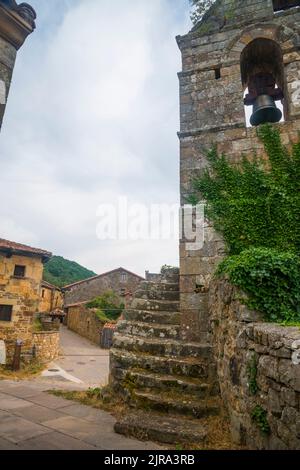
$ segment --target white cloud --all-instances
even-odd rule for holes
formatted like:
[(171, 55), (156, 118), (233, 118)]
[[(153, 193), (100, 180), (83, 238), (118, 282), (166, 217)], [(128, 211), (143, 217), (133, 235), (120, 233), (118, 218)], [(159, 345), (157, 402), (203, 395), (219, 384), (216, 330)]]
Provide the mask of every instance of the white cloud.
[(54, 252), (78, 261), (97, 272), (101, 272), (122, 265), (140, 273), (147, 269), (156, 270), (164, 263), (177, 264), (178, 247), (176, 242), (119, 242), (100, 242), (96, 237), (96, 211), (99, 204), (114, 201), (121, 195), (127, 195), (132, 201), (150, 204), (154, 202), (176, 203), (179, 199), (178, 188), (178, 143), (176, 133), (178, 129), (178, 82), (176, 74), (180, 69), (180, 54), (175, 43), (175, 35), (188, 30), (188, 0), (85, 0), (63, 1), (31, 0), (38, 13), (37, 29), (19, 53), (1, 137), (1, 180), (0, 195), (5, 204), (1, 209), (1, 236), (41, 246)]

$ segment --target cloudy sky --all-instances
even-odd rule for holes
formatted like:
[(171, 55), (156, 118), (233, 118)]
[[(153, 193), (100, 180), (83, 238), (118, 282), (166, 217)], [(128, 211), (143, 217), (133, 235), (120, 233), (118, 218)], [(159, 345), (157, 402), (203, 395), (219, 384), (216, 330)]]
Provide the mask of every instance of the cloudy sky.
[(123, 240), (105, 241), (97, 239), (97, 211), (100, 204), (116, 203), (119, 197), (127, 197), (130, 203), (177, 203), (179, 199), (179, 151), (176, 133), (179, 127), (178, 88), (177, 73), (181, 67), (175, 35), (186, 33), (190, 27), (188, 0), (30, 0), (38, 14), (37, 29), (19, 52), (0, 140), (1, 157), (0, 214), (1, 224), (0, 237), (40, 247), (78, 262), (98, 273), (121, 266), (141, 274), (147, 269), (157, 272), (162, 264), (178, 264), (178, 241)]

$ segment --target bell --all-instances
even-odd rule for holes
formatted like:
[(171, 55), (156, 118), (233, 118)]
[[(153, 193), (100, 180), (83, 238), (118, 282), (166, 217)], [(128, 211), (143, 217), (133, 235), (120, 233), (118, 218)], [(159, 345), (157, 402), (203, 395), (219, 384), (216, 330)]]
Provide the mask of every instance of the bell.
[(251, 126), (257, 126), (264, 123), (275, 123), (280, 121), (282, 117), (282, 113), (280, 109), (277, 108), (274, 99), (270, 96), (266, 94), (258, 96), (255, 101), (253, 107), (253, 113), (250, 119)]

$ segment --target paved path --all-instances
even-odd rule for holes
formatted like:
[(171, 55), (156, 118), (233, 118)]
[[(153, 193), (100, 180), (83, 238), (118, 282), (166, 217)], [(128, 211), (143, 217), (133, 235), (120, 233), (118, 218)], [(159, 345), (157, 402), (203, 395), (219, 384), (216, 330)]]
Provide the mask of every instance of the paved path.
[(48, 370), (43, 373), (42, 380), (52, 385), (53, 388), (66, 388), (75, 389), (104, 386), (108, 383), (109, 365), (109, 351), (101, 349), (97, 346), (73, 332), (62, 325), (60, 335), (61, 357), (53, 363), (49, 365)]
[(115, 433), (113, 429), (115, 420), (109, 413), (50, 395), (45, 391), (51, 389), (68, 389), (73, 390), (104, 385), (108, 382), (109, 358), (109, 353), (63, 327), (61, 331), (61, 347), (64, 353), (58, 360), (51, 364), (43, 374), (35, 379), (15, 382), (11, 381), (0, 381), (0, 450), (100, 450), (150, 450), (159, 449), (157, 445), (126, 438)]
[(157, 445), (126, 438), (115, 433), (113, 429), (115, 420), (109, 413), (62, 399), (45, 393), (46, 384), (29, 381), (16, 382), (8, 381), (0, 381), (0, 450), (151, 450), (160, 449)]

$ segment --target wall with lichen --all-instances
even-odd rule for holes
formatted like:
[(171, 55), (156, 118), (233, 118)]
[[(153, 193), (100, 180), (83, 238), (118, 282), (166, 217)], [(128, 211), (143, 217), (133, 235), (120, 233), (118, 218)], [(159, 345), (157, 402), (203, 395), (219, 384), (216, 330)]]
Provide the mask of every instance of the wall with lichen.
[[(179, 74), (180, 90), (180, 169), (181, 205), (187, 204), (189, 195), (193, 192), (193, 180), (207, 165), (206, 152), (216, 144), (219, 153), (224, 152), (233, 163), (239, 162), (243, 154), (251, 156), (255, 153), (264, 160), (265, 156), (263, 147), (256, 134), (256, 128), (247, 128), (243, 101), (244, 93), (241, 74), (241, 54), (247, 45), (257, 38), (272, 39), (282, 49), (285, 90), (285, 122), (278, 123), (284, 144), (290, 146), (299, 139), (300, 121), (300, 8), (295, 8), (281, 12), (273, 13), (272, 0), (219, 0), (204, 20), (187, 35), (178, 37), (177, 41), (182, 54), (182, 70)], [(202, 342), (209, 341), (209, 329), (208, 301), (211, 278), (215, 268), (224, 255), (224, 246), (221, 238), (208, 223), (205, 228), (205, 241), (202, 249), (193, 251), (188, 250), (186, 244), (187, 240), (183, 237), (180, 244), (180, 284), (183, 339)]]

